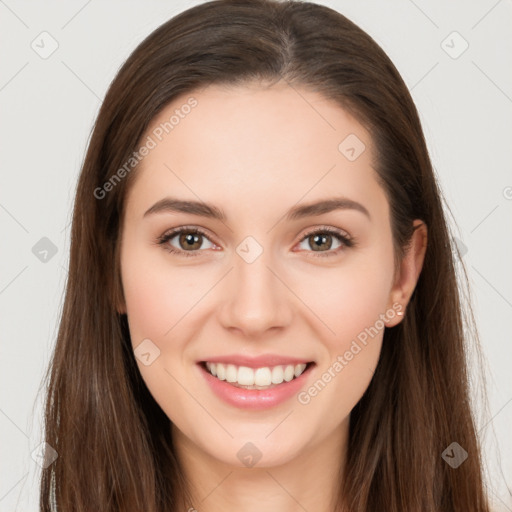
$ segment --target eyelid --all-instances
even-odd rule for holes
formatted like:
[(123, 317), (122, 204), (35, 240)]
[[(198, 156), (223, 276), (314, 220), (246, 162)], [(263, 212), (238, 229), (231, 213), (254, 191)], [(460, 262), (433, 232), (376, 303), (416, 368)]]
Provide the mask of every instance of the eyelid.
[[(337, 255), (343, 250), (357, 245), (355, 239), (344, 230), (330, 226), (325, 225), (321, 225), (310, 228), (303, 233), (294, 247), (305, 240), (310, 236), (317, 233), (326, 233), (338, 239), (342, 246), (334, 250), (320, 251), (299, 251), (302, 252), (308, 252), (315, 253), (312, 257), (333, 256)], [(169, 247), (167, 243), (176, 236), (182, 233), (190, 233), (199, 234), (209, 240), (212, 244), (217, 245), (214, 241), (210, 240), (210, 235), (202, 228), (195, 226), (186, 225), (170, 229), (157, 238), (157, 244), (163, 245), (167, 245), (165, 248), (168, 252), (187, 257), (200, 255), (205, 250), (186, 251)]]
[(331, 234), (342, 236), (348, 240), (352, 241), (353, 239), (349, 234), (349, 233), (344, 230), (340, 228), (336, 228), (332, 226), (324, 225), (320, 225), (309, 229), (304, 232), (300, 239), (300, 241), (304, 240), (307, 237), (313, 234), (320, 232), (325, 232)]
[(179, 255), (184, 255), (185, 257), (196, 256), (203, 252), (202, 250), (190, 251), (186, 251), (174, 248), (168, 245), (168, 242), (176, 236), (182, 233), (190, 233), (199, 234), (209, 240), (213, 245), (218, 245), (210, 239), (210, 235), (202, 228), (195, 226), (186, 225), (182, 226), (168, 230), (158, 237), (156, 243), (165, 246), (164, 249), (171, 253)]
[(341, 246), (335, 250), (319, 251), (304, 251), (307, 253), (312, 253), (311, 256), (315, 258), (318, 257), (332, 257), (337, 256), (346, 249), (356, 246), (356, 240), (345, 230), (331, 226), (325, 225), (320, 225), (309, 229), (301, 235), (301, 237), (298, 243), (302, 242), (312, 235), (318, 233), (327, 233), (340, 241)]

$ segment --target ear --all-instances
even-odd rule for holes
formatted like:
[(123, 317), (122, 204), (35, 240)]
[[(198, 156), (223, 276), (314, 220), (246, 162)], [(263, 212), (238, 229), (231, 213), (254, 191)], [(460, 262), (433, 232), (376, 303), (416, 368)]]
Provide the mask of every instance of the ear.
[[(422, 269), (427, 246), (427, 228), (424, 222), (416, 219), (413, 223), (414, 231), (409, 245), (396, 273), (394, 283), (390, 293), (389, 306), (401, 313), (388, 321), (387, 326), (391, 327), (398, 324), (403, 318), (406, 308), (415, 288)], [(400, 304), (401, 308), (397, 307)]]

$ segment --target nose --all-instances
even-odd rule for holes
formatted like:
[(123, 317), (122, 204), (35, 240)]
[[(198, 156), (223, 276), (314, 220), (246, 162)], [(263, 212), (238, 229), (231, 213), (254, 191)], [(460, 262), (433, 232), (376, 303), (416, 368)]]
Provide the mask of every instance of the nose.
[(270, 251), (264, 251), (256, 260), (249, 263), (237, 254), (233, 255), (234, 267), (226, 278), (222, 293), (222, 303), (219, 308), (219, 319), (224, 328), (234, 331), (238, 331), (248, 338), (259, 338), (264, 336), (267, 331), (282, 329), (290, 324), (292, 316), (292, 307), (291, 300), (293, 293), (287, 288), (285, 276), (280, 275), (279, 267), (270, 259)]

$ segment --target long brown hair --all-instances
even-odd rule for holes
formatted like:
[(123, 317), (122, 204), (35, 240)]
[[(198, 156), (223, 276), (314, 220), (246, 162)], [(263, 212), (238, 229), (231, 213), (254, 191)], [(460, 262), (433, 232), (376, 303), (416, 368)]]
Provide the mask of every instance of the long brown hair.
[[(368, 34), (335, 10), (312, 3), (269, 0), (215, 0), (188, 9), (160, 26), (135, 49), (111, 84), (96, 121), (77, 186), (71, 234), (71, 251), (65, 300), (54, 354), (49, 368), (45, 416), (45, 441), (58, 452), (58, 458), (41, 473), (41, 511), (50, 511), (50, 493), (54, 492), (59, 512), (84, 511), (163, 512), (183, 508), (177, 498), (188, 489), (172, 444), (170, 421), (149, 392), (139, 372), (132, 352), (126, 316), (118, 313), (116, 307), (123, 299), (119, 267), (119, 238), (127, 191), (137, 171), (136, 166), (106, 191), (105, 183), (129, 160), (154, 116), (177, 96), (211, 84), (243, 84), (284, 79), (292, 86), (319, 92), (351, 113), (373, 136), (376, 170), (390, 205), (394, 244), (398, 261), (411, 239), (413, 219), (422, 219), (428, 227), (428, 246), (422, 271), (402, 323), (385, 331), (380, 360), (368, 389), (351, 413), (347, 465), (340, 480), (338, 505), (351, 512), (414, 511), (489, 511), (471, 401), (466, 356), (465, 320), (456, 273), (455, 251), (417, 111), (406, 86), (391, 60)], [(454, 441), (468, 453), (468, 458), (455, 469), (441, 455)]]

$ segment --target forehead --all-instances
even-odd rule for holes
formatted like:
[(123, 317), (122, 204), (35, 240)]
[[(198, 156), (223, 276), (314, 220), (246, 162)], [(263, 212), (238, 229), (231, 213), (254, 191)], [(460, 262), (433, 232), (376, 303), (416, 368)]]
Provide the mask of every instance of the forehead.
[(274, 201), (278, 194), (283, 203), (296, 203), (307, 194), (307, 201), (336, 191), (345, 195), (363, 196), (378, 186), (372, 165), (373, 152), (370, 135), (362, 125), (339, 105), (317, 93), (280, 82), (270, 87), (254, 84), (239, 86), (212, 85), (180, 96), (167, 105), (152, 121), (142, 140), (151, 139), (153, 147), (137, 166), (135, 181), (129, 195), (150, 197), (157, 200), (166, 192), (195, 199), (203, 198), (213, 202), (224, 200), (227, 195), (248, 207), (261, 208), (264, 201)]

